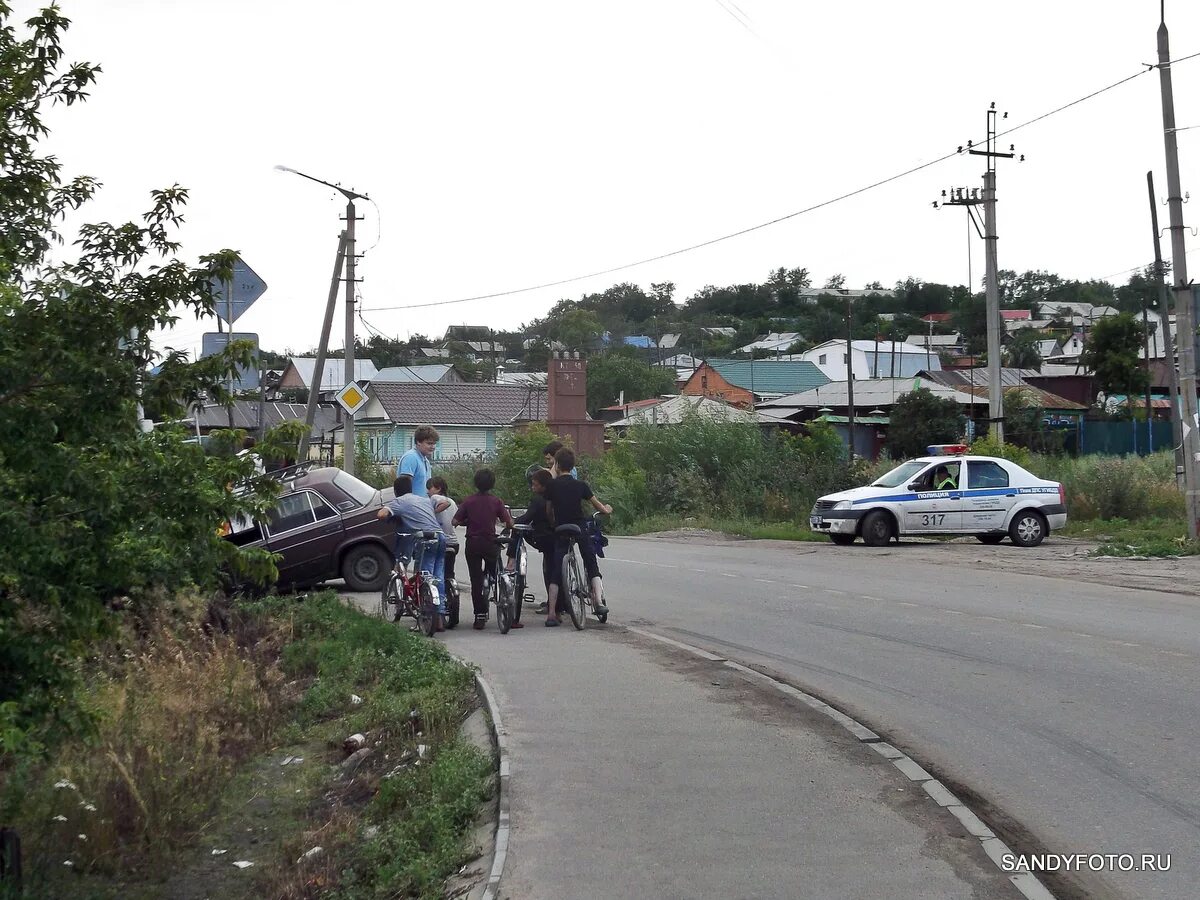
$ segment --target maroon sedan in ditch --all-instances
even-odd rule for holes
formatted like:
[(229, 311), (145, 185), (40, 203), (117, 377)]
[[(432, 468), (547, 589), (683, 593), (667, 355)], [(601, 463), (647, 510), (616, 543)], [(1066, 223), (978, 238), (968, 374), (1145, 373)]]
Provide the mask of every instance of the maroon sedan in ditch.
[(394, 522), (376, 517), (380, 507), (393, 496), (390, 488), (380, 491), (337, 468), (301, 464), (275, 473), (284, 489), (264, 522), (243, 521), (234, 523), (227, 539), (240, 546), (263, 547), (280, 555), (278, 584), (283, 587), (303, 587), (341, 576), (352, 591), (381, 591), (387, 582), (393, 564)]

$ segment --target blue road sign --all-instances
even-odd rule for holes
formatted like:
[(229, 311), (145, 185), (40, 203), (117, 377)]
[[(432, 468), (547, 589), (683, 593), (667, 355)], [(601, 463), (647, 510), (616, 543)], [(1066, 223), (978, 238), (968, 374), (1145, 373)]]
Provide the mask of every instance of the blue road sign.
[[(233, 276), (231, 282), (212, 282), (212, 292), (216, 305), (215, 311), (218, 318), (230, 325), (240, 317), (267, 289), (267, 284), (238, 256), (233, 266)], [(227, 290), (232, 288), (232, 320), (228, 318), (230, 314)]]
[(252, 341), (255, 349), (255, 364), (249, 368), (239, 366), (237, 375), (232, 386), (233, 391), (254, 390), (259, 386), (258, 349), (259, 351), (258, 335), (254, 333), (205, 333), (202, 337), (201, 359), (220, 353), (232, 341)]

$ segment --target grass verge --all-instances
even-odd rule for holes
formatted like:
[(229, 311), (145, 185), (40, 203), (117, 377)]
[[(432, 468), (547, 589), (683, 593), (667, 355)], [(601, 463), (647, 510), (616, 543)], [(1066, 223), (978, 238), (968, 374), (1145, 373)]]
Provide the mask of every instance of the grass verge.
[[(213, 636), (176, 609), (177, 619), (124, 635), (95, 666), (91, 685), (99, 726), (88, 739), (68, 743), (49, 761), (5, 761), (2, 819), (18, 828), (24, 844), (25, 891), (0, 896), (121, 898), (280, 897), (442, 897), (446, 879), (473, 855), (466, 836), (490, 788), (492, 761), (459, 739), (460, 724), (475, 704), (471, 674), (435, 643), (345, 606), (330, 592), (302, 599), (274, 598), (230, 611), (227, 632)], [(348, 760), (342, 743), (353, 733), (365, 736), (364, 748)]]
[(1094, 554), (1106, 556), (1135, 556), (1164, 557), (1200, 554), (1200, 542), (1193, 541), (1188, 538), (1186, 524), (1178, 518), (1155, 518), (1132, 521), (1120, 518), (1077, 521), (1069, 521), (1067, 527), (1060, 533), (1065, 536), (1094, 541), (1100, 544)]

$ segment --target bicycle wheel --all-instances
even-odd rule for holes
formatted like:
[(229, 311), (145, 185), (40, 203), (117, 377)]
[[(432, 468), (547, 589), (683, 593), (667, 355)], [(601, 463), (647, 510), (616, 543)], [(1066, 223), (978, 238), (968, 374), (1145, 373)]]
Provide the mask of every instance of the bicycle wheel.
[(416, 613), (417, 623), (421, 632), (431, 638), (434, 632), (435, 609), (432, 592), (428, 584), (422, 580), (419, 588), (418, 597), (419, 598)]
[(513, 617), (513, 613), (511, 589), (505, 587), (505, 579), (496, 577), (493, 582), (493, 596), (497, 612), (497, 621), (499, 629), (502, 634), (507, 634), (511, 628)]
[(381, 618), (386, 620), (394, 616), (398, 608), (399, 596), (397, 590), (397, 577), (393, 574), (389, 579), (381, 592), (379, 613)]
[(456, 580), (452, 578), (447, 577), (445, 581), (446, 585), (447, 622), (446, 624), (448, 628), (453, 628), (457, 626), (459, 622), (460, 610), (460, 596)]
[(582, 581), (580, 577), (577, 553), (572, 546), (563, 560), (562, 567), (561, 591), (562, 599), (566, 604), (569, 615), (576, 630), (583, 630), (586, 618), (582, 592)]

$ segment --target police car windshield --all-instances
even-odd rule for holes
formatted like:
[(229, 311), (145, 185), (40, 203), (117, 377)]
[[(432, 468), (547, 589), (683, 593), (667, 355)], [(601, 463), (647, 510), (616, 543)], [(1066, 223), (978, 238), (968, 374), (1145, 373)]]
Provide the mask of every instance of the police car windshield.
[(918, 473), (927, 466), (927, 463), (912, 461), (905, 463), (894, 469), (874, 482), (872, 486), (892, 488), (905, 484), (909, 481)]

